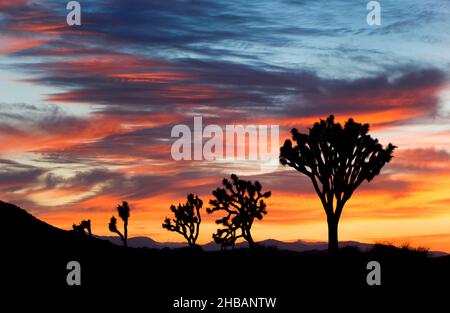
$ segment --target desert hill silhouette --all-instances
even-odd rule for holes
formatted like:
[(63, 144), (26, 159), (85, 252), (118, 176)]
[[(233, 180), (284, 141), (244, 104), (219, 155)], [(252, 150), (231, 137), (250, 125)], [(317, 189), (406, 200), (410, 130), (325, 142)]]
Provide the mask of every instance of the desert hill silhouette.
[(11, 249), (16, 250), (31, 249), (31, 251), (35, 249), (53, 250), (58, 250), (62, 251), (69, 250), (77, 251), (85, 249), (95, 248), (114, 249), (114, 245), (107, 241), (101, 240), (94, 237), (84, 236), (71, 231), (63, 230), (48, 224), (38, 219), (24, 210), (12, 204), (0, 201), (0, 208), (3, 219), (2, 230), (10, 239), (6, 241), (6, 246)]
[[(165, 312), (175, 296), (194, 297), (259, 296), (282, 297), (283, 311), (298, 307), (298, 293), (302, 294), (304, 298), (314, 297), (328, 290), (333, 290), (333, 297), (351, 294), (369, 298), (375, 296), (379, 299), (384, 294), (400, 291), (405, 294), (435, 288), (444, 291), (450, 280), (450, 256), (430, 258), (426, 251), (398, 248), (391, 246), (376, 245), (367, 251), (352, 247), (342, 248), (336, 256), (329, 256), (324, 251), (306, 252), (290, 251), (267, 247), (254, 249), (240, 248), (224, 251), (205, 251), (200, 248), (176, 248), (172, 249), (126, 248), (101, 239), (57, 228), (37, 219), (22, 209), (12, 204), (0, 202), (0, 208), (3, 219), (1, 228), (4, 239), (2, 265), (4, 272), (1, 282), (24, 293), (26, 289), (35, 294), (81, 294), (99, 297), (116, 294), (119, 287), (127, 286), (121, 292), (123, 297), (133, 294), (133, 298), (151, 303)], [(382, 286), (370, 287), (366, 285), (367, 263), (371, 260), (378, 260), (382, 265)], [(73, 260), (80, 262), (82, 270), (82, 286), (66, 286), (66, 264)]]

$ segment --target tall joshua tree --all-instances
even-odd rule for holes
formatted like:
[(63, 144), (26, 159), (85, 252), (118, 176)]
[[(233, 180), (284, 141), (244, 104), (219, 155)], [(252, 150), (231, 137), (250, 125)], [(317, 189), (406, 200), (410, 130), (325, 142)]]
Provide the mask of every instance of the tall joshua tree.
[(328, 248), (330, 253), (336, 252), (338, 248), (338, 224), (344, 206), (354, 192), (365, 180), (369, 182), (380, 173), (381, 168), (392, 159), (395, 146), (390, 144), (385, 148), (369, 135), (369, 125), (357, 123), (351, 118), (345, 123), (344, 127), (339, 123), (335, 123), (334, 116), (330, 115), (327, 119), (316, 123), (309, 130), (308, 134), (301, 133), (295, 128), (291, 130), (293, 141), (297, 144), (293, 146), (292, 140), (286, 140), (280, 151), (280, 160), (281, 164), (289, 166), (310, 178), (315, 190), (319, 197), (327, 216), (328, 230)]
[(115, 216), (112, 216), (110, 220), (109, 226), (109, 230), (114, 233), (119, 234), (118, 235), (122, 241), (125, 247), (127, 247), (128, 231), (128, 222), (130, 215), (130, 209), (128, 203), (125, 201), (123, 201), (122, 204), (117, 206), (118, 213), (124, 224), (124, 232), (123, 234), (118, 230), (117, 225), (117, 220)]
[(207, 209), (208, 214), (217, 211), (224, 211), (226, 215), (215, 222), (224, 226), (222, 229), (218, 229), (216, 234), (213, 235), (215, 242), (221, 244), (223, 247), (233, 245), (238, 238), (242, 237), (249, 243), (250, 247), (256, 246), (251, 234), (251, 228), (255, 218), (261, 220), (266, 213), (267, 215), (265, 199), (271, 196), (271, 191), (262, 193), (262, 186), (258, 181), (252, 182), (239, 179), (235, 174), (231, 174), (231, 181), (227, 179), (223, 179), (223, 184), (224, 188), (218, 188), (213, 191), (214, 200), (210, 200), (211, 208)]
[(162, 226), (164, 228), (170, 231), (176, 232), (182, 235), (187, 241), (190, 247), (195, 246), (199, 233), (201, 218), (200, 210), (203, 206), (203, 202), (198, 196), (194, 196), (192, 193), (187, 196), (187, 202), (184, 204), (180, 204), (176, 207), (175, 205), (171, 205), (170, 209), (174, 214), (175, 218), (171, 220), (170, 218), (166, 217)]

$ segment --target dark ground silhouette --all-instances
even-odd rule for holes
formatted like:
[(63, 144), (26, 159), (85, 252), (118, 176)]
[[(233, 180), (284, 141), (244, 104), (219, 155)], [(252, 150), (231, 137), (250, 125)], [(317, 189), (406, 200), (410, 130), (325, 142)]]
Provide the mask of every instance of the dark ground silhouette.
[[(278, 297), (279, 304), (276, 310), (266, 310), (270, 312), (301, 312), (300, 308), (332, 306), (365, 312), (364, 307), (355, 304), (362, 300), (372, 308), (376, 305), (392, 307), (391, 300), (396, 299), (405, 304), (415, 304), (421, 300), (428, 301), (427, 294), (437, 291), (448, 293), (450, 280), (450, 256), (430, 258), (422, 251), (416, 251), (386, 246), (376, 246), (370, 251), (364, 253), (354, 248), (343, 248), (334, 257), (318, 252), (292, 252), (266, 248), (205, 252), (198, 248), (166, 249), (140, 249), (117, 246), (107, 241), (70, 231), (61, 230), (36, 219), (25, 211), (13, 205), (0, 202), (0, 208), (3, 218), (1, 227), (4, 243), (2, 284), (7, 287), (2, 294), (19, 296), (23, 299), (40, 298), (33, 305), (45, 305), (45, 300), (52, 301), (64, 299), (77, 308), (86, 308), (84, 301), (93, 300), (106, 311), (107, 307), (140, 307), (139, 312), (158, 312), (177, 311), (169, 308), (174, 298), (182, 297), (204, 298), (227, 297)], [(366, 286), (367, 261), (378, 260), (382, 267), (382, 286)], [(66, 286), (66, 264), (73, 260), (80, 261), (82, 286)], [(216, 312), (239, 312), (239, 310), (220, 310)], [(260, 310), (243, 310), (242, 312), (265, 312)], [(177, 312), (192, 312), (189, 310), (180, 310)], [(208, 312), (215, 311), (209, 307)]]

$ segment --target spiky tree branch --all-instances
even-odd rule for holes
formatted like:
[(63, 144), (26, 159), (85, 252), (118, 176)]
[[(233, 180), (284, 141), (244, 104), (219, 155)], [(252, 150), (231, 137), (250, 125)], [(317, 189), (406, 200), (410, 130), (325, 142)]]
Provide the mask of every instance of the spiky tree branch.
[(74, 224), (73, 225), (73, 231), (84, 234), (86, 234), (86, 231), (88, 236), (92, 236), (91, 226), (91, 222), (90, 219), (88, 220), (82, 220), (78, 225)]
[(115, 233), (119, 236), (123, 243), (125, 247), (127, 247), (128, 231), (128, 223), (130, 215), (130, 208), (127, 202), (123, 200), (122, 205), (117, 206), (118, 215), (122, 220), (124, 224), (124, 232), (123, 234), (118, 230), (117, 225), (117, 219), (113, 216), (111, 217), (109, 225), (109, 229), (110, 231)]
[[(265, 199), (270, 197), (271, 192), (261, 192), (262, 187), (258, 181), (252, 182), (239, 179), (235, 174), (231, 174), (231, 181), (225, 178), (222, 183), (225, 188), (218, 188), (212, 192), (215, 199), (210, 200), (211, 207), (207, 209), (208, 214), (217, 211), (223, 211), (226, 215), (215, 222), (225, 227), (221, 229), (218, 229), (216, 234), (213, 235), (215, 242), (227, 246), (234, 245), (237, 239), (241, 237), (248, 241), (250, 246), (256, 245), (251, 234), (251, 228), (255, 218), (261, 220), (265, 214), (267, 214)], [(240, 229), (240, 234), (236, 234)]]
[(192, 194), (187, 195), (187, 202), (184, 204), (180, 204), (176, 207), (175, 205), (171, 205), (170, 210), (174, 213), (174, 218), (171, 220), (170, 218), (166, 217), (162, 226), (164, 228), (170, 231), (176, 232), (182, 235), (187, 241), (190, 246), (195, 246), (196, 242), (198, 238), (201, 220), (201, 216), (200, 211), (203, 205), (203, 201), (199, 197)]

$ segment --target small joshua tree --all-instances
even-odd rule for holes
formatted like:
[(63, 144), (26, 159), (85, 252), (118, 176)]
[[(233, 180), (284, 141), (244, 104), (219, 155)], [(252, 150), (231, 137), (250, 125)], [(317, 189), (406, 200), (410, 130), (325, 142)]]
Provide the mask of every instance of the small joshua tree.
[(253, 239), (251, 233), (251, 228), (255, 218), (261, 220), (265, 214), (267, 214), (264, 198), (268, 198), (272, 195), (270, 191), (263, 193), (261, 185), (258, 181), (252, 182), (239, 179), (235, 174), (231, 174), (231, 181), (227, 179), (223, 179), (223, 186), (226, 188), (218, 188), (213, 191), (213, 195), (216, 199), (210, 201), (211, 208), (207, 209), (208, 214), (217, 211), (225, 211), (226, 215), (215, 222), (224, 226), (222, 229), (218, 229), (216, 234), (213, 234), (214, 242), (221, 244), (223, 248), (227, 246), (233, 246), (238, 238), (242, 237), (248, 242), (250, 247), (254, 247), (256, 244)]
[(78, 225), (74, 224), (73, 225), (73, 231), (77, 232), (78, 233), (86, 234), (86, 231), (89, 236), (92, 236), (91, 227), (91, 221), (89, 220), (82, 220)]
[(125, 200), (124, 202), (123, 200), (122, 205), (118, 205), (117, 208), (119, 216), (123, 221), (124, 225), (124, 232), (123, 234), (118, 230), (117, 225), (117, 221), (116, 217), (112, 216), (110, 220), (109, 226), (109, 230), (114, 233), (119, 234), (118, 235), (122, 241), (125, 247), (127, 247), (128, 231), (128, 222), (130, 215), (130, 209), (128, 204)]
[(166, 217), (162, 226), (169, 231), (173, 231), (178, 233), (182, 235), (187, 241), (190, 247), (195, 246), (198, 237), (201, 220), (201, 216), (200, 211), (203, 205), (203, 201), (199, 197), (192, 194), (187, 195), (187, 202), (184, 204), (180, 204), (176, 207), (175, 205), (171, 205), (170, 209), (174, 214), (175, 218), (171, 220), (170, 218)]

